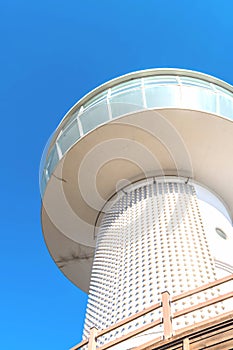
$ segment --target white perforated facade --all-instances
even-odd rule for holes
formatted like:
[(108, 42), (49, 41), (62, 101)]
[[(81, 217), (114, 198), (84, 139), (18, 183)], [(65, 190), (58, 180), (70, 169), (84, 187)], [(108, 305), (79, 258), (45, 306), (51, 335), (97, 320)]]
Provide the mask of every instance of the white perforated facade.
[[(169, 180), (161, 180), (151, 179), (126, 188), (119, 192), (113, 203), (106, 206), (106, 211), (99, 230), (91, 280), (85, 326), (84, 335), (88, 335), (89, 329), (95, 325), (99, 329), (105, 328), (128, 316), (134, 314), (148, 306), (159, 301), (163, 291), (167, 290), (173, 295), (192, 289), (216, 279), (216, 272), (214, 256), (210, 249), (209, 239), (206, 233), (208, 225), (202, 215), (202, 199), (197, 196), (195, 186), (184, 179), (174, 178)], [(218, 314), (221, 306), (216, 307), (212, 306), (208, 310), (200, 311), (177, 321), (174, 327), (179, 328)], [(112, 334), (113, 337), (121, 335), (137, 326), (142, 325), (155, 319), (155, 315), (151, 314), (125, 329)], [(205, 292), (194, 300), (192, 297), (186, 300), (179, 308), (189, 307), (192, 303), (207, 300), (210, 296)], [(217, 296), (219, 290), (214, 290), (211, 296)], [(200, 185), (197, 189), (200, 193)], [(160, 331), (154, 329), (154, 333)]]

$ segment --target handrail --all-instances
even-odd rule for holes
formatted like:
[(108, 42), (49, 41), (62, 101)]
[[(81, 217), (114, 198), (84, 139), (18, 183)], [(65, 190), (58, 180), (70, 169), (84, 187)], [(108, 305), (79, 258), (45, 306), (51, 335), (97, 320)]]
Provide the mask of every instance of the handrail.
[(138, 318), (143, 316), (148, 313), (154, 311), (160, 307), (161, 307), (161, 303), (156, 303), (145, 309), (133, 315), (126, 318), (107, 328), (98, 332), (98, 336), (100, 336), (104, 335), (109, 332), (116, 329), (121, 326), (123, 326), (128, 323)]
[[(180, 294), (170, 299), (170, 295), (168, 291), (164, 291), (162, 294), (162, 301), (153, 305), (152, 305), (136, 314), (132, 315), (103, 330), (98, 331), (96, 328), (92, 328), (91, 330), (89, 339), (84, 340), (70, 349), (71, 350), (77, 350), (88, 344), (88, 350), (104, 350), (114, 345), (116, 345), (133, 337), (149, 329), (163, 324), (163, 335), (164, 339), (168, 339), (172, 337), (173, 333), (172, 326), (172, 320), (176, 318), (217, 303), (218, 303), (233, 297), (233, 292), (229, 292), (219, 296), (185, 309), (177, 311), (171, 316), (171, 304), (185, 298), (204, 291), (211, 288), (215, 287), (233, 280), (233, 274), (232, 274), (194, 289)], [(137, 319), (145, 315), (150, 312), (158, 310), (158, 309), (162, 308), (162, 319), (158, 319), (124, 335), (109, 342), (99, 347), (96, 347), (96, 342), (99, 337), (104, 335)], [(161, 339), (156, 337), (157, 341)]]
[(173, 319), (187, 314), (195, 311), (208, 306), (215, 304), (233, 297), (233, 292), (229, 292), (229, 293), (222, 295), (219, 296), (215, 298), (213, 298), (201, 303), (199, 303), (191, 307), (175, 312), (173, 316)]
[(185, 292), (173, 297), (172, 300), (174, 302), (189, 296), (191, 296), (194, 294), (205, 291), (207, 289), (209, 289), (215, 287), (224, 283), (228, 282), (233, 279), (233, 275), (229, 275), (219, 279), (208, 283), (196, 288), (189, 291)]
[(116, 345), (135, 336), (136, 335), (141, 333), (147, 330), (157, 326), (163, 323), (160, 321), (162, 320), (158, 319), (154, 321), (141, 327), (137, 329), (137, 333), (135, 335), (135, 331), (132, 331), (121, 337), (117, 338), (110, 342), (109, 342), (98, 348), (98, 350), (104, 350), (114, 345)]
[(86, 339), (85, 339), (76, 345), (69, 349), (72, 350), (76, 350), (88, 344), (89, 340), (87, 337)]

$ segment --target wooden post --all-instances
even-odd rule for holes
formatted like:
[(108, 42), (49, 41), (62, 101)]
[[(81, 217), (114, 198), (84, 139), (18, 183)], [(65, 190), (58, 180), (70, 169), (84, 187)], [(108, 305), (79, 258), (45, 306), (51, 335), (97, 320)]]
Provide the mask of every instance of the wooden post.
[(96, 350), (96, 344), (97, 332), (98, 332), (97, 328), (94, 327), (90, 329), (90, 334), (88, 346), (88, 350)]
[(171, 312), (170, 299), (170, 295), (168, 291), (166, 291), (162, 293), (162, 307), (163, 319), (164, 335), (164, 339), (167, 339), (171, 337), (172, 335), (172, 329)]
[(185, 338), (183, 341), (183, 350), (190, 350), (190, 347), (189, 338)]

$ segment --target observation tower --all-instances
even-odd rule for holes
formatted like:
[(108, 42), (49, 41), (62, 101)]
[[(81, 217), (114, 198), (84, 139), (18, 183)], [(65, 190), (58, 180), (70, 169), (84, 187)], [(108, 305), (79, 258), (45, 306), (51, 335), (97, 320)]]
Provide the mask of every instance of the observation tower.
[[(223, 315), (232, 311), (229, 293), (232, 287), (230, 276), (233, 272), (233, 230), (232, 226), (233, 208), (233, 87), (219, 79), (197, 72), (178, 69), (152, 69), (128, 74), (105, 83), (85, 96), (71, 108), (60, 123), (51, 139), (42, 164), (41, 179), (42, 208), (41, 217), (44, 236), (47, 246), (54, 261), (67, 278), (89, 295), (84, 330), (84, 341), (80, 346), (85, 348), (91, 329), (93, 334), (91, 349), (99, 331), (97, 344), (100, 348), (138, 349), (158, 338), (170, 338), (183, 329)], [(165, 327), (165, 337), (162, 325), (156, 321), (164, 316), (159, 308), (152, 310), (152, 305), (161, 305), (170, 299), (175, 299), (168, 318), (177, 315), (170, 325)], [(206, 302), (208, 304), (183, 315), (181, 311)], [(228, 283), (216, 285), (218, 278)], [(187, 296), (181, 302), (177, 295)], [(100, 332), (110, 326), (108, 333)], [(117, 344), (116, 339), (122, 339), (123, 343)], [(142, 315), (136, 319), (132, 318), (136, 314)], [(126, 318), (128, 323), (120, 323)], [(228, 297), (220, 298), (227, 293)], [(208, 302), (211, 298), (216, 302)]]

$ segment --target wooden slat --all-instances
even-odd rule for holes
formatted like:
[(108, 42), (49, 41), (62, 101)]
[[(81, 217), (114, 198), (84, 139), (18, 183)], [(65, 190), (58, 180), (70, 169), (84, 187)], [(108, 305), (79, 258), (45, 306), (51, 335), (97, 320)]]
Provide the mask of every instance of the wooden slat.
[(174, 302), (182, 299), (187, 297), (198, 293), (214, 287), (230, 281), (233, 280), (233, 274), (217, 280), (201, 286), (194, 289), (180, 294), (176, 296), (172, 297), (172, 302)]
[(68, 350), (77, 350), (83, 346), (87, 344), (88, 344), (89, 339), (86, 339), (84, 340), (71, 348)]
[[(218, 344), (214, 345), (210, 347), (208, 347), (208, 350), (232, 350), (233, 348), (233, 339), (229, 339), (231, 340), (228, 340), (224, 342), (222, 342)], [(197, 349), (199, 350), (201, 348)]]
[(187, 334), (191, 333), (195, 328), (196, 333), (197, 332), (204, 327), (210, 327), (214, 325), (219, 323), (219, 324), (223, 322), (223, 320), (233, 319), (233, 311), (231, 311), (214, 317), (213, 318), (209, 318), (200, 322), (195, 323), (186, 327), (176, 330), (175, 333), (177, 335)]
[(192, 348), (193, 350), (197, 350), (199, 349), (212, 347), (222, 343), (226, 341), (233, 340), (233, 327), (232, 329), (221, 331), (223, 330), (218, 330), (218, 332), (210, 332), (209, 334), (205, 334), (204, 339), (197, 339), (193, 342), (192, 343)]
[(229, 293), (222, 295), (221, 295), (217, 297), (206, 301), (192, 306), (193, 307), (188, 308), (178, 311), (173, 314), (173, 318), (176, 318), (184, 315), (195, 311), (208, 306), (215, 304), (233, 297), (233, 292), (229, 292)]
[(161, 303), (158, 303), (153, 305), (139, 312), (138, 313), (128, 317), (107, 328), (98, 332), (98, 337), (103, 335), (124, 325), (139, 318), (139, 317), (143, 316), (148, 313), (156, 310), (160, 308), (161, 307)]
[[(178, 331), (180, 332), (169, 339), (161, 341), (157, 341), (157, 338), (153, 343), (151, 340), (150, 344), (145, 344), (144, 343), (145, 347), (141, 346), (139, 350), (161, 350), (165, 349), (174, 350), (183, 350), (183, 342), (185, 338), (189, 338), (190, 346), (190, 350), (193, 350), (193, 346), (198, 340), (202, 341), (206, 336), (207, 338), (213, 334), (217, 334), (219, 331), (219, 338), (225, 331), (229, 331), (233, 326), (233, 312), (229, 312), (222, 316), (218, 316), (213, 319), (210, 319), (197, 324), (187, 327)], [(208, 350), (228, 350), (233, 348), (225, 346), (227, 342), (222, 343), (222, 348), (217, 347), (217, 348), (211, 346)], [(202, 348), (198, 346), (194, 350), (199, 350)]]
[[(161, 307), (162, 303), (157, 303), (143, 310), (138, 313), (126, 318), (111, 326), (103, 330), (98, 331), (96, 330), (96, 338), (97, 338), (129, 323), (145, 315), (150, 312), (157, 310)], [(230, 281), (233, 280), (233, 274), (212, 282), (181, 294), (172, 298), (172, 302), (178, 301), (182, 299), (209, 289)], [(233, 297), (233, 292), (232, 292), (217, 297), (207, 301), (198, 304), (186, 309), (178, 311), (174, 313), (173, 318), (176, 318), (195, 311), (200, 309), (217, 303), (228, 299)], [(155, 327), (155, 323), (157, 325), (161, 324), (161, 321), (157, 320), (152, 323), (135, 330), (124, 336), (107, 344), (99, 349), (105, 349), (110, 346), (112, 346), (112, 342), (120, 343), (122, 341), (129, 339), (146, 330)], [(88, 338), (76, 345), (69, 349), (72, 350), (77, 350), (82, 347), (88, 344)], [(177, 335), (189, 329), (191, 333), (191, 331), (194, 325), (176, 331)], [(171, 333), (171, 329), (169, 327), (165, 329), (165, 333), (169, 337), (168, 333)], [(208, 319), (197, 324), (201, 325), (207, 323), (212, 319)], [(167, 310), (168, 309), (164, 309), (166, 315)], [(225, 315), (223, 314), (218, 317)], [(213, 321), (217, 318), (215, 317)]]
[(146, 349), (146, 348), (151, 346), (152, 345), (153, 345), (158, 342), (161, 341), (161, 335), (160, 337), (154, 338), (154, 339), (147, 342), (143, 344), (142, 344), (139, 346), (133, 349), (136, 350), (142, 350)]
[[(153, 343), (151, 340), (150, 342), (144, 344), (144, 348), (143, 345), (139, 347), (139, 350), (160, 350), (164, 349), (168, 350), (183, 350), (183, 343), (182, 339), (179, 341), (174, 342), (172, 341), (173, 337), (172, 338), (165, 340), (165, 339), (158, 341), (157, 342), (157, 338), (155, 338)], [(138, 346), (137, 348), (133, 348), (133, 350), (138, 350)]]
[(147, 330), (157, 326), (161, 324), (161, 320), (159, 319), (158, 319), (133, 331), (130, 332), (123, 336), (113, 340), (110, 342), (109, 342), (98, 348), (98, 350), (103, 350), (111, 347), (129, 339)]

